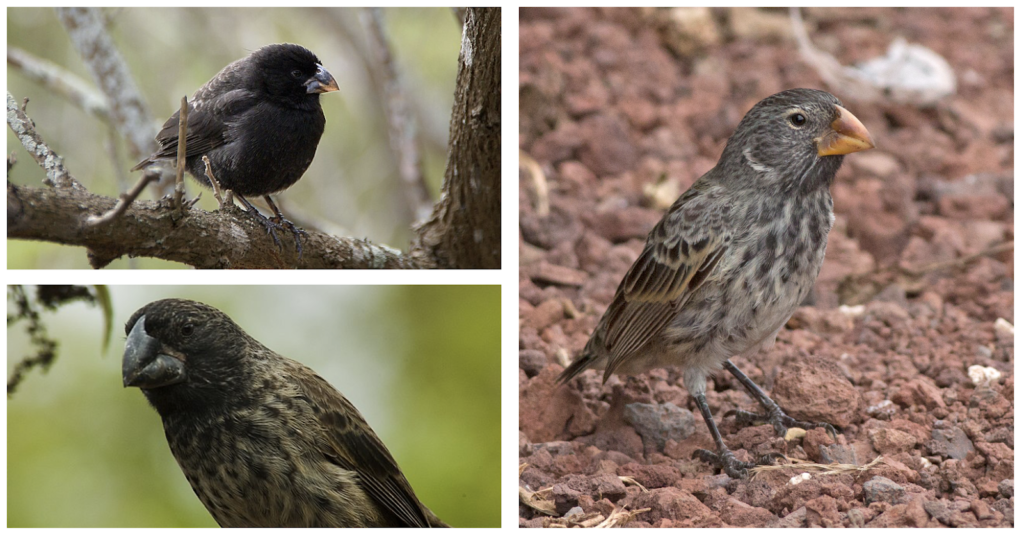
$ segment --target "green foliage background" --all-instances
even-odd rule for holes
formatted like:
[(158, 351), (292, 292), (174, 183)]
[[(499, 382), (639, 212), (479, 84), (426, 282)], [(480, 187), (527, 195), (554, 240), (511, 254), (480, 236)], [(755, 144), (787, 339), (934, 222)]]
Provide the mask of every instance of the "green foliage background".
[[(112, 286), (115, 328), (109, 351), (101, 352), (103, 320), (100, 309), (76, 302), (44, 317), (50, 336), (59, 341), (58, 359), (48, 373), (33, 371), (8, 401), (7, 488), (8, 527), (195, 527), (216, 525), (190, 489), (168, 448), (158, 416), (138, 389), (122, 388), (120, 362), (124, 337), (123, 324), (137, 308), (159, 298), (178, 297), (203, 301), (228, 313), (244, 330), (275, 351), (310, 366), (348, 397), (360, 410), (396, 458), (421, 500), (450, 525), (458, 527), (499, 527), (500, 387), (500, 287), (492, 286)], [(27, 352), (23, 327), (16, 325), (8, 328), (8, 369)]]
[[(153, 136), (180, 104), (181, 96), (190, 96), (224, 66), (266, 44), (284, 42), (299, 43), (314, 51), (340, 84), (340, 91), (320, 97), (328, 122), (315, 159), (301, 180), (276, 198), (285, 214), (300, 224), (307, 223), (329, 233), (364, 238), (404, 249), (410, 236), (405, 200), (388, 134), (379, 81), (372, 67), (379, 64), (367, 43), (361, 9), (323, 8), (107, 8), (108, 27), (154, 117)], [(450, 8), (384, 9), (385, 32), (390, 40), (404, 93), (417, 117), (425, 175), (435, 195), (439, 192), (445, 164), (447, 138), (462, 31)], [(64, 158), (66, 167), (92, 192), (114, 197), (136, 181), (140, 174), (127, 172), (139, 160), (127, 155), (124, 142), (110, 127), (8, 67), (8, 89), (17, 101), (30, 97), (28, 111), (45, 141)], [(8, 8), (8, 43), (72, 71), (95, 86), (52, 8)], [(37, 242), (8, 241), (8, 268), (89, 268), (84, 249)], [(8, 129), (7, 152), (15, 152), (19, 161), (9, 175), (10, 182), (39, 186), (44, 174)], [(131, 260), (116, 260), (110, 268), (181, 268), (180, 264), (149, 259)], [(190, 198), (202, 193), (199, 208), (216, 210), (213, 194), (189, 179), (185, 190)], [(117, 149), (116, 163), (111, 159), (111, 147)], [(142, 198), (152, 199), (151, 189)]]

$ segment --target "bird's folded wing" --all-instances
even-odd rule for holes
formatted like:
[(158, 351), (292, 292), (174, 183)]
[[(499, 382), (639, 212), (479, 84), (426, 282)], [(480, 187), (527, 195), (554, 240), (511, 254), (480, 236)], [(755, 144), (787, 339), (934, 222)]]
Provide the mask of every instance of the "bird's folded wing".
[(607, 313), (603, 341), (607, 347), (611, 359), (605, 371), (605, 379), (630, 356), (641, 349), (665, 327), (679, 311), (681, 306), (714, 272), (725, 248), (719, 235), (706, 230), (700, 237), (666, 230), (667, 223), (663, 220), (653, 231), (644, 250), (626, 274)]
[(309, 392), (320, 423), (324, 426), (333, 454), (327, 454), (337, 465), (358, 473), (362, 485), (371, 497), (409, 527), (429, 527), (426, 516), (410, 485), (402, 473), (398, 465), (380, 439), (376, 436), (355, 407), (319, 376), (314, 376), (316, 381)]
[[(201, 156), (228, 142), (229, 123), (224, 118), (238, 118), (258, 102), (251, 92), (240, 89), (226, 92), (211, 99), (195, 99), (189, 103), (189, 113), (186, 138), (186, 158)], [(165, 123), (156, 138), (161, 144), (160, 150), (149, 160), (162, 159), (174, 159), (177, 154), (178, 135), (180, 111), (176, 111)]]

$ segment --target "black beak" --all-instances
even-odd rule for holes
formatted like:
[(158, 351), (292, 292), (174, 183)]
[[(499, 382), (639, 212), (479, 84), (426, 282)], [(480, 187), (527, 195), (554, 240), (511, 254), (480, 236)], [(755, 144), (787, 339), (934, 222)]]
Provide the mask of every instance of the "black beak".
[(316, 74), (304, 83), (308, 93), (324, 93), (334, 91), (338, 91), (339, 87), (333, 76), (322, 66), (318, 66)]
[(183, 360), (161, 352), (163, 346), (158, 340), (148, 335), (145, 331), (145, 316), (140, 316), (127, 337), (123, 359), (123, 383), (125, 387), (133, 386), (145, 389), (151, 389), (182, 382), (186, 379)]

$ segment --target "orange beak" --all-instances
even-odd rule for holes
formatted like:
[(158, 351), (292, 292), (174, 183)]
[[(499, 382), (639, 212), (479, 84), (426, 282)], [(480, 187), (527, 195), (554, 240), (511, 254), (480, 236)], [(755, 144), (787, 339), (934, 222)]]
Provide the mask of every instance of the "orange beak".
[(831, 129), (817, 139), (818, 156), (834, 155), (842, 155), (870, 149), (875, 147), (870, 134), (864, 126), (852, 113), (840, 106), (836, 106), (840, 116), (831, 125)]

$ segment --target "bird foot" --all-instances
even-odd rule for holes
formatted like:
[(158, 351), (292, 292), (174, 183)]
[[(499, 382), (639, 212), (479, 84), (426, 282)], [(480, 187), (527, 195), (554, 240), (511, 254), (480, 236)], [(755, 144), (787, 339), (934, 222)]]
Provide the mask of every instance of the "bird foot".
[(283, 251), (283, 246), (277, 234), (278, 230), (291, 232), (294, 235), (297, 253), (300, 261), (302, 258), (302, 235), (309, 235), (302, 229), (297, 227), (290, 221), (284, 218), (276, 207), (267, 196), (266, 198), (275, 212), (275, 217), (266, 217), (254, 206), (243, 197), (235, 195), (245, 206), (245, 211), (258, 221), (267, 231), (272, 238), (279, 251)]
[(288, 230), (293, 234), (295, 242), (299, 260), (302, 260), (302, 236), (309, 236), (306, 231), (296, 226), (290, 221), (279, 215), (272, 218), (268, 219), (281, 229)]
[(777, 407), (763, 414), (759, 414), (741, 410), (730, 410), (725, 416), (733, 415), (738, 423), (745, 425), (758, 424), (772, 424), (778, 437), (784, 437), (790, 428), (797, 427), (808, 430), (820, 427), (826, 430), (833, 440), (837, 441), (837, 431), (833, 425), (823, 422), (813, 422), (801, 421), (793, 418)]
[(245, 210), (264, 227), (279, 250), (283, 250), (283, 246), (277, 234), (277, 230), (285, 230), (285, 226), (271, 218), (265, 216), (253, 207)]
[(758, 457), (755, 463), (751, 463), (743, 462), (735, 458), (731, 451), (726, 449), (717, 453), (703, 449), (699, 449), (694, 452), (692, 456), (712, 465), (716, 468), (722, 469), (729, 476), (736, 479), (746, 478), (748, 475), (748, 470), (759, 465), (769, 465), (774, 464), (777, 459), (786, 459), (783, 454), (776, 452), (769, 453)]

